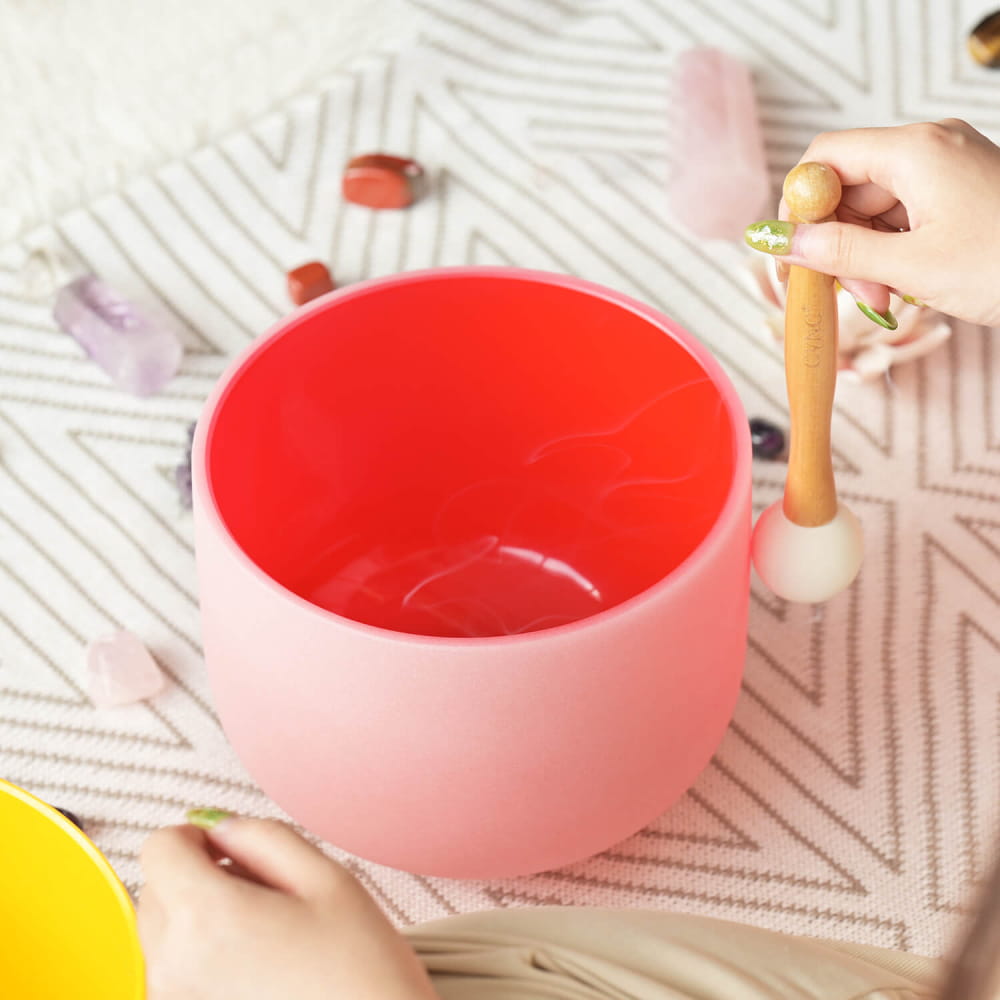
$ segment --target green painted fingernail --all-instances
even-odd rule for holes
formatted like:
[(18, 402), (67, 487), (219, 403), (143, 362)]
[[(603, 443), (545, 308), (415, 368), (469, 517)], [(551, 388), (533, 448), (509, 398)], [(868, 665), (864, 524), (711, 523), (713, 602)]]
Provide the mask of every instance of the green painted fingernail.
[(926, 303), (910, 295), (905, 294), (901, 296), (903, 301), (909, 304), (920, 307), (925, 307)]
[(866, 317), (883, 328), (892, 331), (896, 330), (899, 323), (889, 308), (883, 313), (879, 313), (860, 300), (856, 300), (857, 306)]
[(778, 220), (764, 220), (753, 224), (745, 229), (745, 239), (748, 245), (756, 250), (779, 256), (789, 254), (791, 247), (791, 242), (795, 229), (795, 224), (790, 222)]
[(213, 808), (200, 808), (189, 810), (186, 817), (189, 824), (204, 830), (211, 830), (230, 817), (230, 813), (224, 810)]

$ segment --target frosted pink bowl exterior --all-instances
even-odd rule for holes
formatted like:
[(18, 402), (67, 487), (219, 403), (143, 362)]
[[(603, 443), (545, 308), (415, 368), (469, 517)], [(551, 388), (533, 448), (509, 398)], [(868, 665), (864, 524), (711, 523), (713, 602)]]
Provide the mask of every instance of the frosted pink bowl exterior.
[[(206, 442), (229, 383), (269, 340), (283, 335), (284, 320), (237, 359), (217, 385), (198, 424), (193, 451), (194, 509), (205, 657), (217, 710), (231, 744), (261, 788), (302, 825), (341, 848), (373, 861), (417, 873), (460, 878), (508, 877), (551, 869), (595, 854), (644, 827), (686, 791), (712, 756), (728, 726), (741, 684), (748, 614), (751, 480), (749, 440), (743, 408), (728, 378), (705, 347), (663, 315), (623, 295), (573, 278), (505, 269), (453, 269), (451, 273), (506, 273), (526, 275), (602, 298), (643, 317), (688, 348), (710, 376), (733, 422), (736, 451), (732, 486), (719, 517), (703, 542), (675, 571), (639, 595), (593, 617), (548, 630), (494, 638), (439, 638), (396, 633), (351, 621), (311, 605), (266, 576), (238, 547), (221, 518), (207, 477)], [(418, 280), (427, 272), (413, 272), (348, 287), (305, 308), (328, 308), (333, 297), (366, 294), (375, 286)]]

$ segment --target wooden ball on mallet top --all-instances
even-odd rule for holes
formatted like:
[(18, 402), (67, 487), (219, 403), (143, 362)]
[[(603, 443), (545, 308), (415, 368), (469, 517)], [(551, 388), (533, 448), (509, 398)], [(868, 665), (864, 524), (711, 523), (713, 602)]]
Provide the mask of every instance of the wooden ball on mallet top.
[[(837, 306), (833, 277), (792, 265), (788, 279), (785, 325), (785, 363), (790, 419), (790, 441), (788, 470), (783, 499), (765, 510), (755, 526), (751, 553), (756, 571), (773, 592), (789, 601), (813, 603), (828, 600), (851, 584), (860, 569), (863, 552), (861, 525), (853, 513), (838, 500), (833, 471), (830, 430), (837, 371)], [(841, 197), (841, 183), (835, 171), (823, 163), (801, 163), (786, 176), (783, 193), (793, 222), (819, 223), (831, 220)]]
[(825, 164), (814, 162), (807, 162), (798, 165), (787, 174), (783, 186), (783, 196), (793, 220), (813, 223), (827, 221), (833, 216), (841, 200), (842, 188), (839, 176), (832, 168)]

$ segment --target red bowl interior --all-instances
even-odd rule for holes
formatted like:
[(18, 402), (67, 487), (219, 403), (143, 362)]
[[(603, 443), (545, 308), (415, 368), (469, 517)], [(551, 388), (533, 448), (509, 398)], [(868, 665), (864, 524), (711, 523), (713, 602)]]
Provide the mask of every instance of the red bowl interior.
[(735, 445), (729, 412), (697, 358), (663, 327), (595, 290), (547, 282), (536, 276), (438, 272), (419, 279), (370, 286), (302, 312), (237, 370), (220, 401), (208, 437), (208, 479), (222, 519), (244, 553), (279, 584), (316, 605), (351, 619), (401, 632), (451, 636), (505, 635), (561, 625), (598, 613), (638, 594), (672, 572), (704, 539), (724, 505), (732, 479)]

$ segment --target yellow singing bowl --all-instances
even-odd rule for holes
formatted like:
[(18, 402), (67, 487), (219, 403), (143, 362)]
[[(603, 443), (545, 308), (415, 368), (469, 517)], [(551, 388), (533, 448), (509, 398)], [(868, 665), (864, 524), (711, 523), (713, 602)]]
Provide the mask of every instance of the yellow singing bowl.
[(57, 811), (14, 785), (0, 780), (0, 996), (28, 1000), (140, 1000), (145, 995), (143, 962), (136, 927), (135, 913), (127, 892), (104, 857), (80, 830)]

